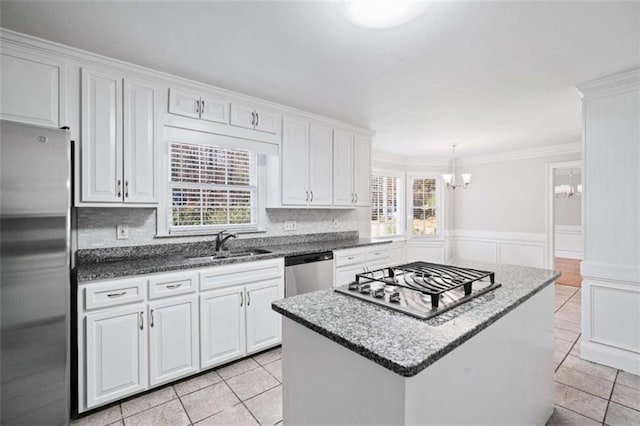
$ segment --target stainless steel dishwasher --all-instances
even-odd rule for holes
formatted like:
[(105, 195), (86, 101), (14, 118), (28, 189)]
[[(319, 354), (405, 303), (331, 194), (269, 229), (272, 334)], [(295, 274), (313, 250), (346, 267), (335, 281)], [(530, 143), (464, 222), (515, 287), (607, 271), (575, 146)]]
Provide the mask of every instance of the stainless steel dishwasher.
[(319, 290), (333, 288), (334, 270), (333, 251), (296, 256), (285, 257), (285, 297), (288, 297)]

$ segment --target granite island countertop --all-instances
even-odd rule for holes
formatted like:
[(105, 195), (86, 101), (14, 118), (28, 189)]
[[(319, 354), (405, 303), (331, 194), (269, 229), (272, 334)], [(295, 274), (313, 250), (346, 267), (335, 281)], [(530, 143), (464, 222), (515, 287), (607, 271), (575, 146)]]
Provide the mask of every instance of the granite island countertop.
[[(555, 271), (526, 267), (457, 260), (449, 263), (458, 266), (495, 271), (495, 278), (502, 286), (482, 297), (480, 302), (471, 301), (429, 320), (422, 320), (330, 290), (324, 290), (291, 297), (274, 302), (271, 306), (275, 311), (398, 374), (407, 377), (414, 376), (508, 313), (557, 279), (561, 274)], [(438, 320), (442, 315), (447, 315), (447, 320)]]
[[(211, 255), (212, 253), (185, 250), (181, 253), (177, 253), (173, 250), (164, 254), (142, 257), (133, 257), (121, 259), (100, 261), (100, 259), (93, 259), (89, 262), (77, 263), (76, 270), (78, 283), (129, 276), (179, 270), (262, 260), (291, 256), (302, 255), (335, 250), (390, 243), (388, 240), (374, 240), (367, 238), (349, 238), (327, 241), (300, 242), (299, 243), (259, 246), (257, 248), (268, 250), (269, 253), (243, 257), (234, 257), (219, 259), (193, 259), (194, 257)], [(140, 248), (141, 252), (145, 248)]]

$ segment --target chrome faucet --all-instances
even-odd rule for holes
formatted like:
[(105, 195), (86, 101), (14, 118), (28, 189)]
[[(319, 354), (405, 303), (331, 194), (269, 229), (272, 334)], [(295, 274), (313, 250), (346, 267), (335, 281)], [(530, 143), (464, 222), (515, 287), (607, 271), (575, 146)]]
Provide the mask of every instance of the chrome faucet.
[(231, 238), (237, 238), (237, 234), (227, 234), (225, 237), (226, 230), (224, 230), (219, 232), (216, 236), (215, 247), (215, 251), (218, 252), (224, 249), (224, 246), (227, 240)]

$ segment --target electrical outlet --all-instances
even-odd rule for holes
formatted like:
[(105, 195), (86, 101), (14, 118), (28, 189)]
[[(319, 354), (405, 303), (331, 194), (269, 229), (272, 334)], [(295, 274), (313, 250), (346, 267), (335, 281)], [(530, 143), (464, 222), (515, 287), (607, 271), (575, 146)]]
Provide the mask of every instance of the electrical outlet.
[(117, 235), (117, 239), (120, 240), (128, 239), (129, 237), (129, 226), (127, 225), (117, 225), (116, 228)]
[(296, 229), (296, 221), (285, 221), (284, 224), (284, 230), (287, 231), (295, 231)]
[(339, 229), (339, 221), (337, 219), (333, 219), (333, 228), (337, 229), (338, 227)]

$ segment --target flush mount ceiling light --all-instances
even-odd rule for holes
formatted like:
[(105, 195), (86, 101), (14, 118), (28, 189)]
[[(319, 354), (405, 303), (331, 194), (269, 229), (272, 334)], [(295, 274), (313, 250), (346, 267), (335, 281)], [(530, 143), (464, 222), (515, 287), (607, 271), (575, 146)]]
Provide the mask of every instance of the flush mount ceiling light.
[(426, 1), (402, 0), (342, 0), (341, 5), (344, 14), (351, 22), (359, 26), (370, 28), (376, 28), (380, 29), (393, 27), (401, 25), (415, 18), (423, 11)]
[(459, 187), (466, 189), (470, 183), (472, 174), (467, 173), (461, 175), (463, 182), (462, 184), (456, 184), (456, 178), (455, 173), (456, 175), (455, 164), (455, 149), (456, 145), (454, 144), (452, 147), (452, 173), (443, 174), (443, 179), (445, 183), (447, 188), (454, 190)]

